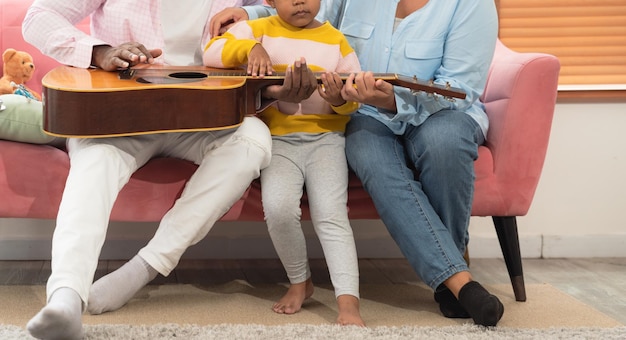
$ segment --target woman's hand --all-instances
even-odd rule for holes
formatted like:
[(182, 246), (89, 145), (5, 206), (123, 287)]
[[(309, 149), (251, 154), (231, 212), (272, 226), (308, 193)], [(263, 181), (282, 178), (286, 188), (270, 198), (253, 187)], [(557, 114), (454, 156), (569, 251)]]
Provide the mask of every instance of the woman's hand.
[(224, 9), (218, 13), (213, 16), (210, 20), (209, 25), (211, 37), (219, 36), (225, 32), (236, 22), (249, 19), (247, 12), (243, 9), (239, 7), (230, 7)]
[(92, 56), (92, 65), (107, 71), (113, 71), (122, 68), (127, 68), (142, 63), (152, 64), (155, 58), (162, 54), (162, 50), (159, 49), (149, 50), (142, 44), (135, 42), (128, 42), (115, 47), (107, 45), (99, 45), (93, 47)]
[(383, 109), (395, 112), (397, 111), (395, 100), (395, 95), (393, 89), (393, 85), (383, 80), (375, 78), (372, 72), (369, 71), (356, 74), (350, 74), (346, 80), (345, 85), (342, 90), (342, 95), (345, 100), (350, 101), (354, 101), (374, 106)]

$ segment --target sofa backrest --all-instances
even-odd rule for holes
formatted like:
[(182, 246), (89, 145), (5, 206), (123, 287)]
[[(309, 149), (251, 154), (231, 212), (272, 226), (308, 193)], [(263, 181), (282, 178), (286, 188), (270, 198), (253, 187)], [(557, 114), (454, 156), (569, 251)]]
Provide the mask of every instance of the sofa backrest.
[[(14, 49), (27, 52), (33, 56), (34, 61), (36, 68), (33, 78), (27, 84), (34, 92), (41, 93), (41, 80), (45, 74), (53, 68), (60, 65), (58, 62), (51, 58), (43, 55), (38, 49), (24, 41), (21, 26), (28, 7), (32, 4), (33, 0), (0, 0), (0, 53), (2, 53), (8, 48), (14, 48)], [(89, 19), (86, 19), (77, 26), (85, 32), (89, 32)], [(0, 74), (3, 74), (3, 66), (0, 62)]]

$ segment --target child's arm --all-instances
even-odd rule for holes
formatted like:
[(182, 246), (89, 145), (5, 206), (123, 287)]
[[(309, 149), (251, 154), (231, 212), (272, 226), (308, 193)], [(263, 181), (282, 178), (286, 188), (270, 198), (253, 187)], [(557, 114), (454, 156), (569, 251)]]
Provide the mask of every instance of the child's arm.
[(221, 36), (215, 37), (208, 42), (203, 55), (203, 62), (205, 66), (223, 68), (235, 68), (247, 64), (247, 74), (255, 76), (271, 75), (273, 71), (272, 64), (270, 57), (261, 43), (261, 39), (256, 37), (253, 31), (249, 21), (237, 23)]
[(240, 22), (235, 25), (227, 32), (220, 36), (211, 39), (205, 48), (203, 56), (203, 63), (205, 66), (221, 68), (236, 68), (247, 63), (249, 54), (254, 47), (260, 43), (254, 36), (248, 22)]

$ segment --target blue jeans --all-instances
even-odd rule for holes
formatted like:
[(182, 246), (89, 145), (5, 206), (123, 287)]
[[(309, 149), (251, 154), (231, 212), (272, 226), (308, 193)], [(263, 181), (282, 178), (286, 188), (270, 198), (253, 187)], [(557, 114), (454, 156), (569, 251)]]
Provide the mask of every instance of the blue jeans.
[(478, 146), (485, 141), (479, 126), (469, 115), (459, 111), (446, 110), (434, 114), (419, 126), (409, 126), (402, 135), (396, 135), (382, 123), (371, 117), (359, 114), (353, 115), (346, 128), (346, 154), (350, 166), (361, 180), (366, 190), (372, 198), (380, 217), (402, 252), (421, 279), (434, 290), (447, 279), (458, 272), (469, 271), (463, 256), (469, 239), (468, 229), (474, 190), (474, 162), (478, 154)]

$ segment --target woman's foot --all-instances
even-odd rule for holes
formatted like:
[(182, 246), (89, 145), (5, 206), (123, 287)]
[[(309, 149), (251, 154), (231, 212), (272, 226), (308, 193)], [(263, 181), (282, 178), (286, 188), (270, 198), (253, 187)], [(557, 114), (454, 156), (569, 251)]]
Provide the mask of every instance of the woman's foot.
[(501, 318), (504, 312), (504, 308), (501, 302), (496, 296), (489, 293), (485, 288), (475, 281), (470, 281), (461, 288), (458, 297), (459, 302), (470, 315), (476, 324), (484, 326), (495, 326)]
[(339, 313), (337, 318), (336, 323), (343, 326), (346, 325), (354, 325), (364, 327), (365, 324), (361, 317), (359, 309), (359, 299), (352, 295), (340, 295), (337, 299)]
[(282, 314), (294, 314), (300, 311), (302, 305), (305, 300), (313, 295), (314, 287), (310, 278), (304, 282), (295, 284), (291, 284), (286, 294), (277, 302), (272, 306), (272, 310), (277, 313)]
[(450, 290), (442, 284), (434, 294), (434, 298), (436, 302), (438, 302), (440, 310), (443, 315), (448, 318), (472, 318), (469, 314), (461, 305), (458, 300)]

